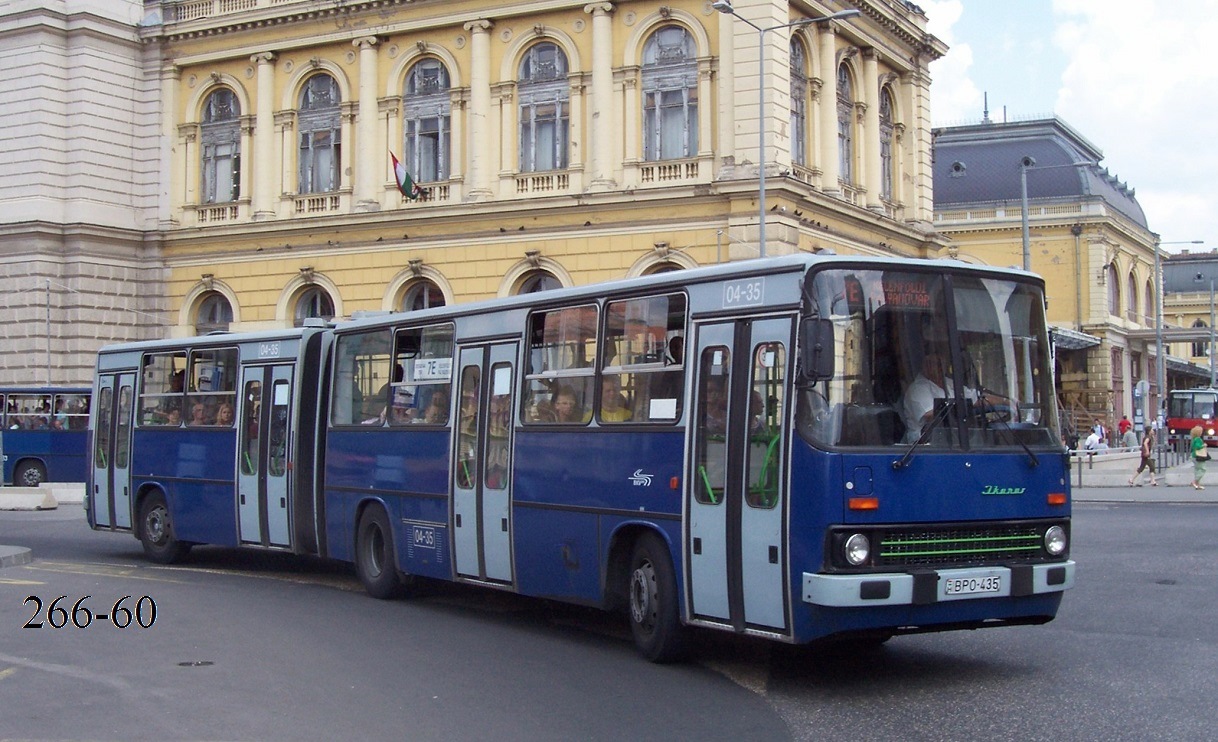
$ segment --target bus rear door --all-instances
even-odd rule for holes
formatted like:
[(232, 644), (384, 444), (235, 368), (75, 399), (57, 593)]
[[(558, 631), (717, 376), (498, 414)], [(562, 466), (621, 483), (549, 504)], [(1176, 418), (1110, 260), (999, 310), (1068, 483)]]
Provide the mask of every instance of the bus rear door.
[(131, 513), (130, 448), (132, 429), (135, 374), (130, 372), (98, 376), (97, 398), (94, 402), (93, 467), (91, 504), (95, 524), (100, 527), (130, 529), (132, 525)]
[(241, 393), (237, 418), (240, 422), (237, 466), (239, 527), (241, 543), (268, 546), (291, 546), (289, 509), (291, 481), (291, 401), (293, 397), (292, 378), (294, 367), (291, 363), (243, 367)]
[(690, 424), (691, 448), (688, 496), (687, 555), (690, 617), (730, 624), (738, 631), (753, 628), (765, 631), (787, 630), (784, 523), (787, 478), (785, 472), (789, 350), (794, 318), (775, 319), (746, 319), (697, 325), (693, 411)]
[(457, 574), (465, 577), (507, 583), (513, 582), (510, 511), (510, 469), (513, 425), (512, 411), (514, 364), (517, 351), (515, 343), (464, 348), (460, 349), (458, 419), (454, 432), (456, 440), (453, 508), (454, 560)]

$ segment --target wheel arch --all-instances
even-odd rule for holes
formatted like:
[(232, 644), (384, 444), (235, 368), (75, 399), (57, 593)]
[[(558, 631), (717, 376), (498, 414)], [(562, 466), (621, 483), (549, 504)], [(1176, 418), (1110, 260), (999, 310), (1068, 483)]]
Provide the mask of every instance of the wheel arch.
[(356, 504), (353, 522), (354, 526), (351, 531), (349, 546), (353, 564), (357, 557), (358, 551), (360, 525), (364, 515), (370, 508), (379, 507), (384, 513), (390, 529), (390, 533), (393, 538), (393, 556), (395, 569), (401, 572), (401, 565), (398, 550), (398, 534), (395, 522), (390, 508), (383, 498), (370, 496), (362, 499)]
[(677, 552), (674, 551), (674, 541), (666, 530), (651, 522), (637, 521), (630, 521), (621, 524), (613, 530), (610, 536), (603, 580), (604, 589), (601, 602), (605, 608), (612, 611), (625, 610), (628, 604), (628, 593), (630, 562), (634, 546), (640, 538), (649, 533), (656, 535), (666, 547), (673, 566), (678, 586), (678, 596), (682, 617), (684, 613), (684, 583)]
[(160, 495), (164, 500), (167, 507), (172, 514), (173, 510), (172, 502), (167, 489), (157, 482), (149, 482), (141, 485), (136, 491), (131, 499), (132, 532), (136, 539), (142, 539), (142, 529), (143, 525), (140, 517), (144, 504), (148, 497), (155, 493)]
[(33, 463), (38, 465), (42, 470), (45, 478), (48, 471), (47, 462), (41, 457), (35, 454), (23, 454), (12, 463), (10, 481), (13, 486), (22, 486), (17, 481), (17, 474), (27, 464)]

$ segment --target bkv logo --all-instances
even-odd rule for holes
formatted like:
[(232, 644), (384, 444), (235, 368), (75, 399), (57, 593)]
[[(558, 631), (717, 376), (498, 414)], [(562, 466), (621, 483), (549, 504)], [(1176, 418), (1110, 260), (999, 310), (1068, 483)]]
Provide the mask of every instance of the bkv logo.
[(634, 486), (639, 486), (650, 487), (652, 484), (653, 476), (649, 474), (644, 474), (641, 469), (637, 469), (629, 478), (633, 485)]

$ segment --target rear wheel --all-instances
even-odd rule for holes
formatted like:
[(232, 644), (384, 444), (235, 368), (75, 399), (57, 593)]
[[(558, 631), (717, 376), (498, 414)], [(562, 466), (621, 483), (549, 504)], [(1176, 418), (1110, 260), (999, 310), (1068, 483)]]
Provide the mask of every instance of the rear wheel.
[(174, 533), (172, 521), (163, 493), (157, 492), (148, 495), (141, 504), (139, 519), (139, 536), (147, 558), (156, 563), (167, 564), (179, 561), (190, 551), (191, 544), (178, 541)]
[(631, 569), (628, 587), (630, 624), (637, 650), (648, 660), (659, 663), (671, 662), (679, 659), (685, 654), (687, 638), (679, 616), (674, 569), (667, 549), (655, 533), (645, 533), (636, 541), (630, 563)]
[(367, 592), (373, 597), (380, 599), (389, 599), (401, 596), (404, 592), (404, 584), (397, 570), (394, 550), (393, 537), (388, 517), (380, 506), (374, 505), (367, 508), (361, 516), (357, 532), (356, 555), (356, 571)]
[(41, 462), (27, 460), (19, 463), (15, 469), (13, 475), (13, 482), (15, 486), (30, 487), (36, 487), (46, 481), (47, 477), (45, 469)]

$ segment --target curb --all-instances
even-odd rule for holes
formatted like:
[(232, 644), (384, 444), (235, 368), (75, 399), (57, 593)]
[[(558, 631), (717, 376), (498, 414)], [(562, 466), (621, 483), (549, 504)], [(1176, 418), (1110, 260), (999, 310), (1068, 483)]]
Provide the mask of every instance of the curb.
[(0, 546), (0, 568), (4, 568), (32, 563), (32, 552), (29, 548), (6, 546)]

